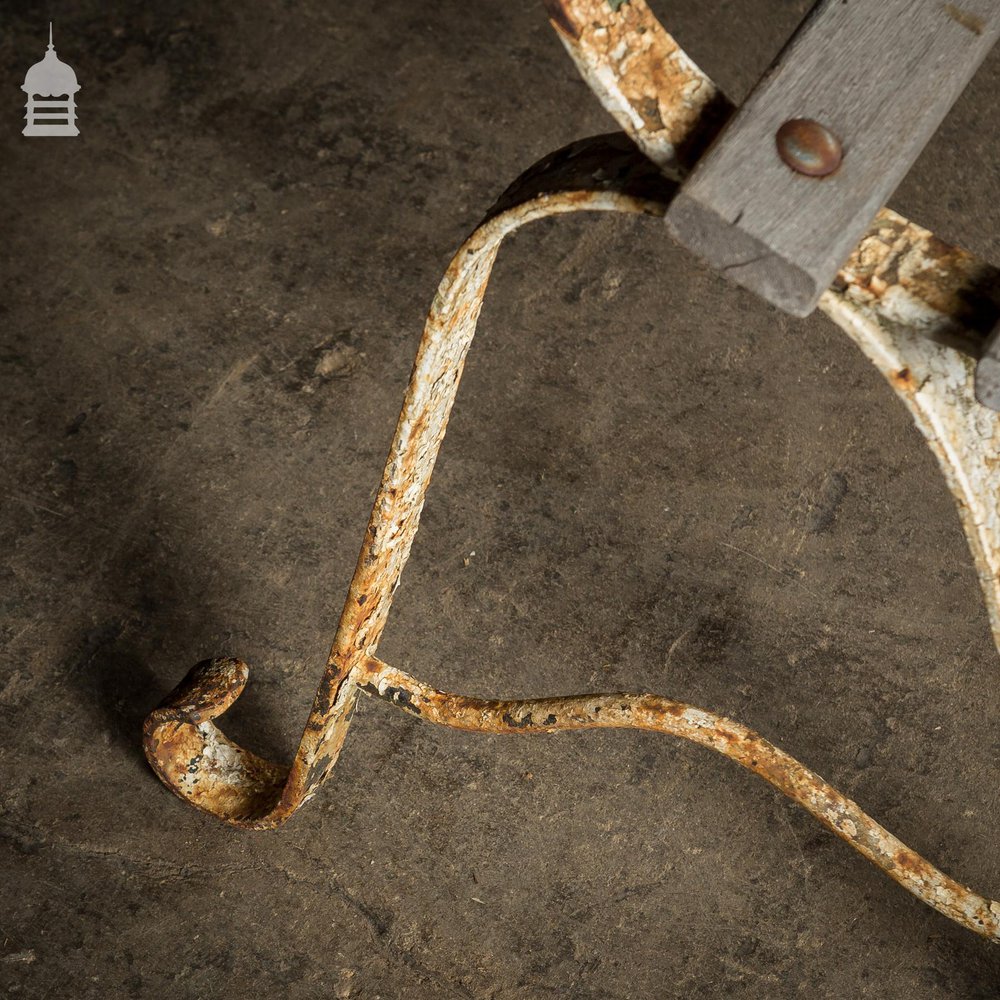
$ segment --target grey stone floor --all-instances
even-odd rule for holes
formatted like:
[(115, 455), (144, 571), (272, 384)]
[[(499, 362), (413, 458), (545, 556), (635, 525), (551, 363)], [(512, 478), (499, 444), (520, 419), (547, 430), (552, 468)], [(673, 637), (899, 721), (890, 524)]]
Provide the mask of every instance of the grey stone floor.
[[(182, 805), (153, 778), (138, 749), (141, 718), (196, 660), (227, 651), (253, 664), (250, 687), (226, 721), (235, 738), (281, 760), (292, 754), (339, 612), (426, 308), (450, 254), (504, 185), (550, 148), (613, 127), (575, 73), (535, 1), (223, 4), (0, 3), (2, 322), (0, 777), (0, 988), (13, 997), (545, 998), (784, 997), (997, 997), (1000, 952), (920, 905), (765, 785), (720, 758), (651, 734), (605, 733), (510, 741), (439, 731), (378, 703), (363, 703), (331, 782), (281, 833), (241, 835)], [(998, 893), (998, 660), (952, 499), (901, 406), (854, 347), (822, 317), (793, 322), (702, 268), (649, 220), (588, 217), (537, 224), (503, 250), (414, 552), (381, 651), (439, 686), (486, 695), (647, 688), (733, 715), (796, 754), (961, 881)], [(1000, 51), (994, 53), (892, 202), (897, 209), (1000, 262)], [(803, 0), (681, 0), (656, 7), (683, 45), (734, 98), (741, 99), (809, 5)], [(50, 11), (59, 52), (79, 73), (79, 140), (27, 140), (20, 135), (20, 79), (42, 50)]]

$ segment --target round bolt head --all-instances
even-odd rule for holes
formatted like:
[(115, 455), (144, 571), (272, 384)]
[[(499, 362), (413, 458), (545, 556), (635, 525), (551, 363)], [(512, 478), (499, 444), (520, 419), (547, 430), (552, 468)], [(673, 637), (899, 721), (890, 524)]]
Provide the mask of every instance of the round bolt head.
[(842, 162), (843, 152), (840, 140), (822, 124), (812, 119), (796, 118), (785, 122), (778, 130), (775, 137), (779, 156), (790, 168), (801, 174), (812, 177), (825, 177), (836, 171)]

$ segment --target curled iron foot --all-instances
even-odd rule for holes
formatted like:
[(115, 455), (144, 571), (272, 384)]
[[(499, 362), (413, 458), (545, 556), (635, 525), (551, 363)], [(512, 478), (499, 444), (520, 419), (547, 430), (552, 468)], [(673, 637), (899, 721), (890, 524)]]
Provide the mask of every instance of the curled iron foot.
[[(596, 694), (532, 700), (482, 700), (441, 692), (377, 660), (376, 653), (395, 590), (412, 545), (430, 476), (443, 438), (496, 254), (504, 237), (531, 220), (577, 211), (610, 211), (662, 216), (691, 157), (709, 141), (731, 106), (656, 21), (643, 0), (633, 0), (613, 11), (606, 0), (550, 0), (554, 25), (584, 76), (627, 133), (583, 140), (547, 157), (511, 186), (453, 258), (432, 304), (337, 633), (297, 753), (289, 767), (272, 763), (228, 740), (214, 722), (241, 694), (248, 667), (234, 658), (199, 663), (146, 721), (143, 746), (154, 771), (179, 797), (235, 826), (252, 830), (278, 827), (314, 795), (336, 762), (360, 690), (430, 722), (471, 732), (524, 735), (591, 728), (635, 728), (681, 737), (726, 756), (769, 782), (919, 899), (988, 940), (1000, 942), (1000, 904), (958, 883), (912, 851), (824, 780), (752, 730), (716, 714), (651, 694)], [(882, 371), (934, 451), (959, 507), (999, 645), (1000, 617), (1000, 416), (975, 404), (972, 364), (945, 345), (980, 341), (1000, 313), (1000, 272), (886, 209), (876, 219), (820, 305)]]
[(268, 761), (232, 742), (213, 722), (240, 697), (249, 675), (249, 667), (233, 657), (201, 661), (147, 718), (144, 727), (144, 750), (149, 764), (164, 783), (181, 798), (198, 808), (238, 826), (250, 829), (266, 828), (278, 824), (265, 818), (273, 815), (288, 777), (289, 768)]

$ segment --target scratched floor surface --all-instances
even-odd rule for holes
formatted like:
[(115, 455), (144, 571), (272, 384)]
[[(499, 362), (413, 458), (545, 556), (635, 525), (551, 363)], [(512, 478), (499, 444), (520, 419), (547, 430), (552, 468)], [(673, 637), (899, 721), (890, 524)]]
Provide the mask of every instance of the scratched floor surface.
[[(604, 732), (520, 740), (439, 731), (378, 703), (363, 702), (333, 779), (280, 833), (241, 834), (187, 808), (158, 784), (139, 752), (140, 719), (197, 659), (228, 652), (252, 663), (251, 687), (225, 720), (236, 739), (276, 759), (290, 759), (332, 636), (427, 305), (452, 251), (508, 181), (552, 147), (612, 127), (574, 71), (535, 2), (388, 1), (378, 5), (92, 2), (53, 4), (56, 49), (80, 77), (78, 140), (21, 137), (22, 74), (44, 51), (46, 27), (33, 5), (0, 3), (2, 294), (0, 298), (0, 635), (0, 991), (17, 998), (199, 997), (516, 998), (807, 997), (940, 998), (997, 996), (1000, 952), (919, 904), (770, 789), (722, 759), (650, 734)], [(821, 317), (793, 322), (702, 268), (649, 220), (596, 217), (545, 221), (504, 247), (414, 550), (381, 651), (387, 660), (450, 689), (491, 696), (646, 688), (729, 714), (790, 750), (954, 877), (996, 895), (1000, 665), (951, 497), (902, 407), (846, 338)], [(981, 71), (892, 203), (911, 218), (1000, 262), (999, 51)], [(809, 5), (801, 0), (683, 0), (654, 7), (682, 44), (733, 97), (741, 99)]]

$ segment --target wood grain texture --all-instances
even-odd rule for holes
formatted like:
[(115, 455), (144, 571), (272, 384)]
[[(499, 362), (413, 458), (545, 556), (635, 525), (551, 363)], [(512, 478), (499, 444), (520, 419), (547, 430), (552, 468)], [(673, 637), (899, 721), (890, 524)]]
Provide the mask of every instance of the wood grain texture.
[[(823, 0), (810, 14), (746, 102), (696, 168), (668, 213), (667, 222), (675, 238), (729, 277), (787, 311), (801, 317), (811, 312), (868, 225), (909, 169), (1000, 34), (1000, 5), (994, 0), (963, 0), (959, 3), (920, 0)], [(778, 157), (775, 132), (788, 119), (805, 117), (820, 121), (842, 141), (844, 153), (841, 167), (829, 177), (817, 178), (797, 174)]]

